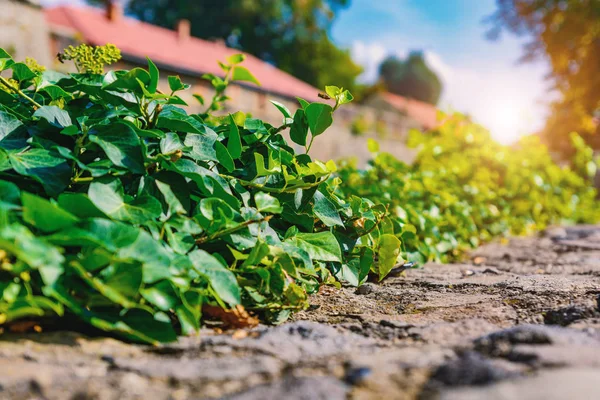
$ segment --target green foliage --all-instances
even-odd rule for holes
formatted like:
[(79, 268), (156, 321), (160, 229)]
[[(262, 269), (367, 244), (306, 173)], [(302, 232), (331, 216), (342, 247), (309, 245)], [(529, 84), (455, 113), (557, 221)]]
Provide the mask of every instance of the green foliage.
[[(312, 160), (308, 154), (295, 154), (280, 132), (292, 128), (292, 140), (305, 146), (310, 131), (311, 142), (331, 125), (333, 111), (351, 99), (349, 92), (331, 87), (336, 106), (300, 101), (302, 108), (293, 114), (278, 104), (286, 123), (278, 128), (239, 113), (219, 118), (207, 114), (189, 115), (179, 105), (186, 104), (176, 93), (187, 88), (178, 77), (168, 77), (170, 95), (158, 89), (159, 71), (149, 59), (147, 68), (96, 74), (105, 58), (90, 60), (77, 59), (85, 73), (65, 74), (19, 66), (5, 51), (0, 50), (1, 72), (11, 72), (16, 86), (0, 90), (0, 325), (26, 318), (74, 315), (92, 326), (131, 340), (153, 343), (175, 340), (177, 334), (192, 334), (198, 330), (206, 309), (222, 309), (222, 315), (241, 315), (245, 307), (267, 321), (281, 322), (293, 311), (307, 307), (307, 295), (318, 290), (320, 285), (346, 281), (355, 285), (365, 281), (372, 265), (381, 278), (398, 259), (400, 242), (389, 237), (389, 227), (383, 227), (386, 209), (358, 196), (340, 197), (336, 191), (341, 181), (330, 177), (336, 170), (335, 163)], [(208, 111), (220, 108), (228, 82), (237, 78), (252, 80), (253, 76), (239, 65), (244, 57), (236, 55), (221, 65), (227, 74), (225, 79), (207, 76), (218, 91)], [(72, 50), (71, 54), (83, 54), (88, 47)]]
[(488, 132), (461, 115), (449, 115), (439, 128), (426, 134), (414, 131), (410, 143), (420, 149), (414, 165), (408, 165), (381, 151), (373, 140), (368, 145), (374, 156), (367, 171), (359, 170), (349, 161), (342, 164), (339, 173), (343, 183), (340, 193), (367, 197), (374, 201), (386, 204), (393, 216), (388, 219), (394, 234), (403, 244), (403, 258), (421, 262), (427, 260), (448, 261), (460, 256), (467, 250), (495, 237), (530, 233), (552, 224), (580, 222), (590, 223), (599, 220), (600, 210), (596, 204), (596, 191), (590, 182), (595, 170), (591, 149), (575, 134), (572, 138), (578, 151), (574, 168), (558, 166), (553, 161), (537, 136), (525, 137), (513, 147), (503, 146), (492, 140)]
[(358, 116), (352, 120), (350, 127), (350, 131), (353, 135), (357, 136), (361, 136), (368, 132), (369, 128), (369, 122), (364, 115), (360, 115)]
[(442, 90), (442, 83), (438, 77), (428, 66), (421, 52), (411, 52), (406, 60), (400, 60), (394, 56), (390, 56), (381, 63), (379, 71), (380, 79), (389, 92), (435, 105), (439, 100)]
[(518, 35), (526, 35), (529, 39), (525, 45), (521, 61), (528, 62), (541, 58), (549, 60), (551, 71), (548, 76), (554, 88), (561, 94), (561, 98), (553, 102), (542, 135), (544, 141), (552, 150), (569, 158), (576, 150), (571, 144), (569, 136), (570, 132), (577, 131), (595, 149), (600, 149), (600, 49), (600, 1), (596, 0), (497, 0), (497, 11), (488, 19), (493, 25), (489, 33), (490, 38), (495, 39), (505, 29)]

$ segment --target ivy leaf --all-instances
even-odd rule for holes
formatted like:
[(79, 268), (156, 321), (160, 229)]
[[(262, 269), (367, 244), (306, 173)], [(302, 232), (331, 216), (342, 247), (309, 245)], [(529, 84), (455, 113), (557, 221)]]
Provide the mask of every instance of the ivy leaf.
[(172, 131), (176, 131), (201, 134), (204, 133), (204, 128), (201, 123), (189, 115), (182, 109), (171, 105), (167, 105), (163, 109), (159, 116), (156, 126), (159, 128), (167, 129)]
[(380, 280), (388, 274), (394, 266), (400, 253), (401, 242), (397, 237), (391, 234), (384, 234), (379, 238), (378, 249), (378, 275)]
[(340, 105), (346, 104), (352, 102), (354, 99), (353, 95), (347, 90), (345, 90), (339, 95), (338, 100)]
[(233, 69), (232, 80), (237, 81), (245, 81), (253, 83), (259, 86), (260, 86), (260, 83), (249, 70), (244, 67), (239, 66), (235, 66)]
[(11, 65), (10, 67), (13, 72), (12, 78), (20, 82), (32, 79), (37, 76), (25, 63), (19, 62)]
[(235, 54), (231, 56), (229, 56), (227, 60), (229, 64), (234, 65), (242, 63), (245, 59), (246, 57), (244, 54), (240, 53), (239, 54)]
[(159, 181), (155, 181), (158, 188), (164, 197), (166, 203), (167, 203), (170, 212), (178, 214), (185, 214), (186, 211), (182, 204), (177, 197), (169, 185), (165, 183)]
[(227, 148), (220, 142), (216, 140), (215, 145), (215, 149), (216, 155), (218, 160), (228, 172), (233, 172), (235, 168), (235, 164), (233, 158)]
[(305, 146), (307, 142), (306, 137), (307, 139), (308, 131), (309, 127), (306, 119), (306, 115), (304, 109), (299, 109), (295, 112), (292, 125), (290, 128), (290, 137), (292, 141), (302, 146)]
[(63, 158), (59, 157), (56, 153), (45, 150), (45, 149), (34, 148), (23, 152), (9, 151), (8, 155), (11, 165), (16, 172), (21, 175), (30, 177), (39, 182), (50, 196), (55, 196), (62, 192), (70, 182), (71, 168)]
[(189, 254), (189, 258), (194, 267), (197, 272), (207, 277), (212, 287), (221, 299), (226, 302), (231, 306), (234, 306), (241, 303), (241, 298), (240, 289), (233, 273), (226, 268), (218, 259), (203, 250), (196, 250)]
[(43, 106), (34, 112), (33, 116), (39, 118), (46, 119), (50, 124), (59, 128), (64, 128), (72, 125), (71, 119), (68, 113), (56, 106)]
[(286, 240), (286, 243), (289, 243), (307, 252), (313, 260), (322, 261), (342, 262), (341, 250), (339, 244), (334, 235), (330, 232), (320, 232), (318, 233), (300, 233)]
[(155, 198), (146, 194), (142, 194), (126, 202), (123, 195), (123, 189), (122, 185), (118, 179), (113, 179), (105, 183), (97, 181), (91, 182), (88, 192), (88, 196), (97, 208), (112, 218), (117, 220), (130, 222), (134, 224), (142, 224), (159, 217), (163, 211), (160, 202)]
[(26, 142), (29, 137), (25, 125), (17, 118), (11, 114), (0, 110), (0, 147), (7, 150), (20, 149), (26, 146)]
[(327, 226), (344, 226), (339, 214), (335, 207), (335, 205), (319, 191), (316, 191), (314, 197), (314, 202), (313, 211), (316, 216)]
[(142, 152), (139, 139), (135, 131), (127, 124), (117, 122), (110, 126), (102, 127), (88, 137), (90, 141), (99, 145), (104, 151), (110, 160), (116, 165), (128, 169), (134, 173), (143, 174), (145, 171)]
[(184, 140), (184, 145), (190, 148), (189, 150), (184, 149), (184, 154), (185, 154), (196, 161), (218, 161), (217, 152), (216, 154), (215, 144), (218, 140), (218, 137), (215, 132), (207, 128), (205, 133), (201, 135), (197, 134), (188, 134)]
[(333, 122), (332, 114), (333, 108), (327, 104), (319, 103), (312, 103), (307, 106), (305, 110), (306, 116), (311, 133), (315, 137), (323, 133)]
[(169, 76), (168, 79), (169, 86), (172, 92), (175, 92), (188, 89), (191, 86), (187, 84), (184, 84), (179, 76)]
[(341, 92), (340, 88), (336, 86), (325, 86), (325, 91), (327, 95), (333, 99), (335, 99)]
[(284, 105), (278, 102), (271, 100), (270, 102), (283, 114), (284, 118), (292, 118), (292, 116), (288, 108)]
[(280, 214), (283, 209), (278, 199), (266, 193), (260, 192), (255, 194), (254, 199), (256, 204), (256, 208), (257, 208), (259, 212), (266, 212), (274, 214)]
[(150, 75), (150, 80), (148, 84), (148, 88), (147, 89), (150, 94), (152, 94), (156, 93), (158, 85), (159, 79), (159, 71), (155, 64), (149, 59), (151, 58), (147, 58), (149, 75)]
[(71, 226), (79, 221), (79, 219), (59, 206), (47, 200), (24, 191), (21, 196), (23, 208), (23, 219), (30, 224), (44, 232), (49, 233)]
[(229, 133), (228, 138), (227, 149), (229, 153), (234, 160), (240, 158), (242, 151), (242, 147), (239, 130), (237, 125), (232, 115), (229, 115), (230, 124), (229, 125)]

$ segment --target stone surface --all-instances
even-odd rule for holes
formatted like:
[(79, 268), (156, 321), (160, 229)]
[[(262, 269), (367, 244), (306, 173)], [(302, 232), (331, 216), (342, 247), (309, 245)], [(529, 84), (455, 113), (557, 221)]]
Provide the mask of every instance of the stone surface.
[(177, 343), (156, 347), (127, 344), (114, 339), (90, 337), (72, 331), (0, 335), (0, 399), (97, 400), (159, 399), (180, 400), (214, 398), (237, 399), (373, 399), (390, 398), (423, 399), (599, 399), (596, 381), (600, 378), (600, 311), (598, 307), (600, 288), (600, 227), (582, 226), (564, 228), (554, 228), (539, 237), (521, 238), (485, 246), (472, 253), (472, 262), (447, 265), (430, 264), (407, 272), (405, 277), (392, 277), (379, 284), (370, 283), (361, 289), (325, 287), (311, 299), (312, 309), (296, 314), (292, 321), (277, 327), (260, 326), (243, 334), (228, 332), (219, 335), (206, 328), (198, 337), (181, 338)]

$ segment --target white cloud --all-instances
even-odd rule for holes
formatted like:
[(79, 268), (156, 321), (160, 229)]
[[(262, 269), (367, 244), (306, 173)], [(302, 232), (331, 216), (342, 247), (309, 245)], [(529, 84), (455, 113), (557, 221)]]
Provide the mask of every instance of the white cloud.
[[(442, 110), (448, 111), (453, 110), (469, 114), (478, 122), (487, 127), (495, 138), (504, 143), (510, 143), (521, 135), (535, 132), (542, 126), (545, 115), (545, 106), (538, 100), (545, 92), (546, 88), (540, 73), (539, 66), (516, 66), (512, 64), (503, 65), (494, 60), (478, 60), (477, 65), (463, 66), (454, 66), (444, 61), (440, 55), (430, 50), (424, 51), (426, 63), (438, 74), (443, 83), (444, 89), (439, 106)], [(352, 44), (352, 54), (356, 62), (364, 66), (365, 72), (361, 79), (365, 82), (372, 82), (376, 79), (379, 65), (384, 58), (390, 54), (405, 57), (409, 49), (401, 48), (387, 49), (381, 42), (365, 43), (358, 41)]]
[(388, 54), (388, 50), (383, 45), (376, 43), (368, 45), (360, 41), (355, 41), (352, 45), (351, 50), (351, 54), (354, 61), (363, 66), (364, 71), (360, 78), (361, 82), (372, 82), (377, 79), (379, 66)]

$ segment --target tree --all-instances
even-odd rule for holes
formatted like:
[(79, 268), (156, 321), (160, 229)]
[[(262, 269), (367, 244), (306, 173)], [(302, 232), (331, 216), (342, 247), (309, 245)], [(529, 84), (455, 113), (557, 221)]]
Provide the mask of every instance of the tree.
[(541, 58), (548, 59), (551, 69), (549, 79), (553, 88), (560, 93), (560, 99), (550, 105), (550, 115), (541, 134), (544, 140), (552, 150), (569, 156), (573, 150), (569, 141), (569, 133), (577, 130), (594, 149), (600, 149), (600, 125), (598, 121), (600, 109), (600, 0), (497, 0), (497, 11), (488, 19), (492, 26), (488, 36), (492, 39), (498, 38), (503, 30), (519, 35), (529, 36), (529, 41), (525, 44), (521, 62), (527, 62)]
[(382, 63), (379, 70), (380, 79), (387, 90), (393, 93), (435, 105), (439, 100), (442, 89), (442, 83), (436, 74), (427, 66), (422, 52), (413, 51), (409, 55), (407, 59), (403, 61), (394, 56), (387, 57)]
[[(339, 48), (330, 40), (329, 33), (337, 12), (349, 4), (349, 0), (198, 0), (191, 1), (172, 0), (129, 0), (125, 11), (143, 21), (172, 29), (180, 19), (188, 19), (191, 23), (191, 35), (206, 39), (223, 39), (230, 46), (252, 54), (305, 81), (320, 88), (333, 84), (351, 89), (354, 87), (356, 78), (363, 70), (353, 62), (348, 51)], [(88, 0), (95, 3), (101, 0)]]

